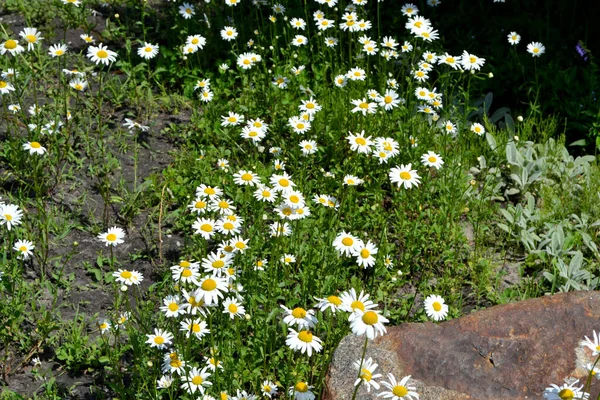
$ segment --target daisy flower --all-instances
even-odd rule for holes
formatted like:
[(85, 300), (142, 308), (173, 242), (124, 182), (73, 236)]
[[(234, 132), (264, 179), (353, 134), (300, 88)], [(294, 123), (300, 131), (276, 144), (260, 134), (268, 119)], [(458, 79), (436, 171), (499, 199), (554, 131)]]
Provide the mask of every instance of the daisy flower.
[(290, 80), (286, 77), (280, 76), (281, 75), (274, 77), (273, 85), (277, 86), (278, 88), (283, 89), (287, 88), (289, 81)]
[(28, 142), (24, 144), (23, 145), (23, 149), (29, 151), (29, 152), (32, 156), (33, 154), (42, 155), (46, 152), (46, 148), (42, 146), (39, 142), (34, 141), (32, 142)]
[[(215, 372), (218, 367), (221, 370), (223, 370), (223, 364), (220, 360), (215, 360), (215, 357), (210, 357), (212, 358), (207, 357), (203, 357), (206, 362), (206, 367), (212, 371)], [(205, 400), (204, 398), (201, 400)]]
[(351, 320), (350, 327), (353, 333), (358, 336), (366, 335), (368, 339), (373, 339), (379, 335), (380, 336), (386, 333), (386, 327), (382, 324), (389, 322), (388, 319), (380, 315), (377, 311), (371, 310), (365, 312), (359, 311), (355, 311), (355, 315)]
[(145, 343), (150, 344), (151, 347), (155, 347), (159, 349), (164, 349), (171, 345), (173, 339), (173, 335), (167, 331), (161, 330), (155, 327), (154, 334), (148, 334), (146, 335), (148, 339)]
[(107, 332), (111, 327), (111, 324), (109, 320), (105, 318), (101, 319), (100, 318), (97, 322), (97, 325), (100, 330), (101, 334), (103, 334)]
[(363, 246), (363, 241), (353, 235), (343, 231), (337, 235), (332, 244), (335, 249), (342, 255), (349, 256), (353, 254), (359, 247)]
[(133, 270), (132, 271), (120, 269), (117, 272), (113, 272), (112, 276), (116, 278), (116, 281), (120, 283), (128, 286), (135, 285), (139, 285), (143, 279), (143, 275), (138, 272), (139, 271)]
[(186, 19), (190, 19), (194, 14), (195, 16), (195, 10), (194, 8), (191, 4), (187, 3), (183, 3), (183, 4), (179, 6), (179, 14)]
[(80, 77), (76, 77), (69, 82), (70, 87), (74, 89), (75, 90), (82, 92), (87, 88), (88, 84), (88, 82), (84, 79)]
[(371, 136), (365, 137), (365, 133), (364, 130), (356, 134), (352, 134), (352, 132), (349, 132), (349, 136), (346, 137), (351, 147), (351, 150), (359, 153), (368, 154), (371, 152), (371, 147), (373, 143), (371, 140)]
[(399, 105), (401, 101), (397, 92), (391, 89), (387, 89), (384, 95), (380, 95), (377, 99), (378, 105), (383, 108), (387, 111), (391, 110)]
[(276, 384), (269, 380), (266, 380), (262, 382), (261, 386), (261, 390), (264, 396), (266, 396), (270, 398), (275, 395), (277, 394), (278, 389)]
[(323, 312), (329, 309), (334, 313), (341, 309), (342, 301), (339, 297), (334, 295), (331, 295), (325, 298), (320, 298), (314, 297), (319, 302), (314, 306)]
[(67, 46), (64, 44), (56, 44), (49, 47), (48, 54), (53, 57), (59, 57), (63, 55), (67, 52)]
[(201, 339), (206, 335), (210, 333), (210, 331), (207, 327), (207, 323), (198, 319), (192, 320), (188, 318), (180, 322), (180, 331), (184, 332), (187, 339), (193, 334), (197, 339)]
[(19, 45), (18, 42), (12, 39), (8, 39), (0, 45), (0, 54), (3, 55), (8, 52), (10, 56), (11, 55), (17, 55), (21, 53), (25, 50), (23, 46)]
[(195, 234), (200, 234), (203, 238), (207, 240), (211, 238), (215, 234), (215, 230), (217, 221), (212, 219), (204, 218), (199, 218), (192, 224), (192, 229), (195, 229)]
[(533, 42), (527, 45), (527, 51), (534, 57), (538, 57), (545, 53), (545, 47), (542, 43), (538, 42)]
[(145, 59), (151, 59), (155, 57), (158, 53), (159, 51), (159, 46), (157, 45), (145, 42), (143, 47), (138, 48), (137, 54), (141, 57)]
[(590, 394), (583, 391), (584, 385), (578, 386), (580, 387), (575, 386), (580, 380), (573, 378), (566, 378), (564, 384), (560, 386), (553, 384), (545, 389), (543, 395), (544, 398), (550, 400), (567, 400), (578, 399), (585, 400), (590, 398)]
[(367, 392), (371, 393), (370, 392), (371, 387), (377, 390), (381, 387), (374, 379), (380, 378), (383, 376), (380, 374), (374, 374), (374, 372), (377, 368), (378, 364), (373, 362), (372, 358), (369, 357), (368, 359), (361, 363), (362, 360), (355, 361), (353, 364), (354, 368), (359, 372), (359, 376), (354, 383), (354, 386), (357, 386), (361, 384), (361, 381), (365, 386), (366, 384)]
[(157, 389), (166, 389), (171, 387), (174, 381), (173, 377), (167, 375), (163, 375), (162, 377), (158, 379), (156, 383), (157, 385)]
[(509, 44), (513, 45), (517, 45), (520, 41), (521, 40), (521, 36), (515, 32), (511, 32), (507, 35)]
[(445, 53), (445, 54), (439, 57), (438, 60), (438, 64), (445, 64), (450, 66), (455, 70), (459, 69), (461, 65), (461, 57), (459, 56), (453, 56), (447, 53)]
[(586, 336), (584, 336), (585, 340), (581, 341), (580, 344), (582, 347), (586, 347), (592, 350), (592, 357), (595, 357), (600, 354), (600, 335), (597, 334), (596, 331), (593, 331), (593, 341), (591, 340)]
[(436, 321), (440, 321), (446, 318), (448, 311), (448, 307), (445, 303), (444, 299), (440, 296), (436, 295), (429, 295), (424, 301), (424, 306), (427, 316), (431, 318)]
[(29, 258), (33, 253), (32, 251), (35, 247), (33, 243), (33, 242), (25, 240), (17, 240), (12, 249), (19, 252), (18, 258), (25, 260)]
[(206, 42), (206, 39), (201, 35), (191, 35), (186, 38), (186, 46), (191, 46), (195, 48), (196, 49), (201, 49), (205, 46)]
[(277, 193), (272, 189), (267, 186), (261, 186), (256, 189), (256, 190), (253, 195), (256, 199), (260, 201), (274, 203), (277, 197)]
[(463, 53), (460, 58), (463, 69), (468, 70), (474, 70), (479, 71), (485, 62), (485, 59), (469, 53), (467, 51), (463, 51)]
[(168, 296), (163, 299), (163, 306), (160, 307), (160, 311), (164, 312), (166, 317), (170, 318), (173, 317), (177, 317), (185, 313), (185, 309), (181, 307), (180, 303), (180, 299), (178, 295), (173, 296)]
[(293, 38), (292, 42), (292, 45), (296, 46), (296, 47), (305, 45), (308, 43), (308, 39), (305, 36), (301, 35), (297, 35)]
[(283, 322), (290, 326), (297, 326), (301, 329), (310, 328), (314, 328), (318, 322), (318, 321), (314, 315), (314, 310), (305, 310), (304, 308), (298, 307), (294, 308), (293, 310), (288, 308), (283, 305), (279, 306), (285, 310)]
[(87, 34), (84, 34), (80, 35), (80, 37), (82, 40), (88, 44), (93, 43), (95, 43), (95, 40), (91, 35)]
[(306, 353), (309, 357), (312, 356), (313, 351), (317, 353), (322, 350), (322, 341), (317, 336), (313, 335), (310, 331), (306, 330), (296, 331), (292, 328), (288, 328), (289, 332), (286, 339), (286, 345), (295, 351), (299, 351), (303, 354)]
[(183, 371), (186, 363), (180, 356), (176, 351), (171, 351), (164, 355), (162, 364), (161, 369), (162, 373), (167, 374), (165, 373), (174, 374), (172, 373), (181, 374)]
[(240, 170), (239, 172), (233, 175), (234, 179), (234, 183), (244, 186), (242, 185), (256, 186), (260, 184), (260, 178), (254, 172), (247, 170)]
[(406, 3), (408, 4), (403, 5), (401, 9), (401, 13), (406, 16), (412, 16), (418, 14), (419, 10), (416, 5), (415, 5), (411, 3)]
[(399, 167), (390, 168), (389, 176), (392, 183), (397, 183), (399, 187), (403, 186), (405, 189), (409, 189), (413, 187), (413, 186), (418, 187), (420, 180), (420, 176), (418, 175), (416, 170), (412, 170), (412, 164), (409, 163), (408, 165), (402, 165)]
[(193, 367), (182, 379), (181, 389), (187, 390), (187, 392), (192, 394), (198, 391), (202, 395), (205, 393), (205, 388), (213, 384), (206, 379), (211, 375), (207, 370), (207, 366), (201, 370), (199, 368)]
[(237, 30), (233, 27), (229, 26), (225, 26), (220, 32), (222, 39), (223, 39), (227, 41), (231, 41), (235, 39), (238, 35), (238, 34)]
[(310, 122), (309, 121), (305, 121), (298, 117), (294, 116), (295, 117), (290, 117), (288, 121), (288, 125), (293, 129), (296, 134), (302, 134), (310, 130), (311, 126)]
[(339, 75), (334, 78), (334, 84), (338, 87), (345, 87), (347, 83), (347, 77), (344, 75)]
[(242, 306), (240, 301), (230, 297), (226, 299), (223, 303), (223, 307), (224, 309), (223, 313), (228, 314), (232, 320), (236, 317), (242, 317), (246, 314), (244, 306)]
[(482, 136), (484, 133), (485, 135), (485, 128), (479, 123), (473, 123), (470, 128), (470, 130), (480, 136)]
[(411, 376), (410, 375), (403, 378), (399, 381), (390, 373), (388, 375), (389, 382), (383, 381), (380, 383), (390, 391), (379, 392), (378, 397), (383, 397), (384, 399), (399, 400), (418, 400), (420, 395), (416, 392), (416, 388), (410, 381)]
[(366, 244), (362, 241), (353, 249), (352, 255), (356, 258), (358, 265), (364, 268), (372, 267), (375, 263), (375, 259), (373, 255), (378, 254), (378, 249), (370, 240)]
[(374, 301), (369, 300), (369, 295), (361, 291), (358, 295), (353, 287), (348, 292), (344, 292), (339, 296), (343, 304), (339, 307), (343, 310), (351, 313), (349, 320), (357, 317), (359, 312), (365, 313), (364, 312), (375, 308), (378, 306), (372, 302)]
[(304, 155), (310, 155), (316, 153), (317, 149), (317, 145), (316, 141), (312, 140), (304, 140), (299, 143), (301, 150)]
[(368, 102), (366, 98), (362, 98), (364, 99), (359, 99), (351, 100), (351, 104), (355, 106), (351, 111), (353, 113), (361, 112), (363, 115), (372, 114), (376, 113), (376, 109), (377, 105), (375, 102)]
[(81, 4), (80, 0), (62, 0), (63, 4), (71, 4), (76, 6), (77, 7)]
[(93, 62), (97, 64), (101, 63), (105, 65), (109, 65), (112, 62), (116, 61), (117, 53), (108, 49), (108, 48), (104, 46), (100, 43), (98, 47), (94, 46), (89, 46), (87, 57)]
[(316, 395), (310, 390), (314, 387), (309, 385), (303, 381), (299, 381), (293, 386), (288, 389), (289, 396), (295, 400), (314, 400)]
[(444, 162), (441, 157), (437, 154), (431, 151), (426, 152), (428, 153), (422, 155), (421, 160), (424, 166), (428, 167), (432, 167), (438, 170), (439, 170), (444, 163)]
[(355, 81), (364, 81), (366, 78), (366, 71), (360, 68), (356, 67), (350, 70), (346, 75), (348, 79)]
[(427, 72), (423, 70), (419, 69), (420, 70), (414, 70), (413, 72), (413, 76), (417, 81), (422, 82), (423, 82), (429, 79), (429, 76)]
[(364, 180), (352, 175), (346, 175), (343, 180), (345, 182), (342, 184), (349, 186), (356, 186), (360, 185), (364, 183)]
[(196, 188), (196, 195), (200, 197), (209, 197), (210, 199), (217, 198), (218, 198), (223, 195), (223, 190), (218, 187), (209, 186), (204, 184), (202, 184)]
[(270, 178), (270, 182), (273, 186), (275, 191), (281, 192), (285, 192), (291, 189), (297, 185), (292, 181), (290, 176), (285, 172), (280, 175), (272, 175)]
[(291, 24), (292, 28), (299, 30), (304, 30), (306, 26), (306, 22), (301, 18), (292, 18), (290, 21), (290, 26)]
[(196, 212), (198, 214), (202, 214), (206, 212), (208, 208), (208, 204), (205, 200), (205, 199), (201, 197), (198, 197), (192, 201), (188, 206), (188, 207), (192, 212)]
[(38, 43), (45, 38), (41, 37), (41, 33), (35, 28), (29, 27), (25, 27), (19, 34), (28, 44), (28, 50), (30, 51), (34, 49), (34, 45)]
[(218, 302), (219, 298), (223, 298), (223, 293), (226, 293), (228, 291), (226, 282), (223, 279), (213, 276), (209, 277), (206, 277), (199, 281), (198, 289), (196, 290), (195, 294), (200, 295), (205, 304), (209, 306)]
[(109, 228), (107, 232), (99, 234), (97, 238), (105, 243), (106, 246), (113, 246), (124, 243), (125, 232), (122, 228), (114, 226), (115, 227)]

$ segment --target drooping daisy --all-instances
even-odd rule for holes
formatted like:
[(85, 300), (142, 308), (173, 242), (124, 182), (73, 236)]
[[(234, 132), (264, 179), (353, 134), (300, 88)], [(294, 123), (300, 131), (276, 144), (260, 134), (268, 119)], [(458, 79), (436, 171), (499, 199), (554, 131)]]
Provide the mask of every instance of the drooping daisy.
[(440, 321), (446, 318), (448, 311), (448, 307), (445, 303), (444, 299), (440, 296), (436, 295), (429, 295), (424, 301), (424, 306), (427, 316), (431, 318), (436, 321)]
[(154, 334), (148, 334), (146, 335), (148, 339), (145, 343), (149, 344), (153, 347), (160, 349), (164, 349), (171, 345), (173, 339), (173, 335), (167, 331), (161, 330), (155, 327)]
[(418, 187), (420, 181), (420, 177), (417, 173), (417, 171), (412, 169), (412, 164), (408, 163), (410, 164), (404, 165), (400, 165), (400, 167), (395, 167), (390, 170), (389, 175), (390, 179), (392, 183), (397, 183), (399, 187), (403, 186), (405, 189), (409, 189), (413, 187), (413, 186)]
[(322, 350), (322, 343), (321, 339), (311, 333), (310, 331), (306, 330), (296, 331), (292, 328), (288, 328), (289, 333), (286, 339), (286, 345), (295, 351), (299, 351), (303, 354), (306, 353), (309, 357), (312, 356), (313, 351), (317, 353)]
[(383, 381), (380, 383), (390, 391), (381, 392), (377, 395), (385, 399), (398, 400), (418, 400), (419, 396), (416, 391), (416, 387), (411, 384), (410, 380), (411, 376), (406, 376), (399, 381), (390, 373), (388, 375), (389, 382)]
[(374, 374), (374, 372), (377, 368), (378, 364), (373, 362), (372, 358), (369, 357), (368, 359), (363, 361), (361, 366), (361, 360), (355, 361), (353, 364), (354, 368), (359, 372), (359, 376), (354, 383), (354, 386), (358, 386), (362, 382), (366, 387), (369, 394), (372, 387), (377, 390), (381, 387), (374, 379), (382, 378), (382, 374)]
[(143, 47), (138, 48), (137, 52), (139, 56), (145, 59), (151, 59), (155, 57), (158, 53), (159, 51), (159, 46), (151, 43), (145, 42)]
[(444, 162), (441, 157), (437, 154), (431, 151), (426, 152), (428, 153), (422, 155), (421, 160), (423, 164), (427, 167), (432, 167), (439, 170), (444, 163)]
[(545, 47), (542, 43), (538, 42), (533, 42), (527, 45), (527, 51), (534, 57), (538, 57), (545, 53)]
[(23, 149), (29, 151), (29, 153), (33, 155), (33, 154), (42, 155), (46, 152), (46, 148), (42, 146), (39, 142), (33, 141), (32, 142), (28, 142), (24, 144), (23, 145)]
[(106, 246), (113, 246), (124, 243), (125, 232), (122, 228), (114, 226), (110, 228), (107, 232), (99, 234), (97, 238), (105, 243)]
[(99, 44), (99, 46), (89, 46), (87, 56), (93, 62), (97, 64), (101, 63), (105, 65), (109, 65), (112, 62), (116, 61), (117, 53), (108, 49), (107, 47), (103, 46), (103, 44)]
[(33, 242), (25, 240), (17, 240), (12, 249), (19, 252), (18, 258), (25, 260), (29, 258), (33, 253), (32, 251), (35, 247), (33, 243)]

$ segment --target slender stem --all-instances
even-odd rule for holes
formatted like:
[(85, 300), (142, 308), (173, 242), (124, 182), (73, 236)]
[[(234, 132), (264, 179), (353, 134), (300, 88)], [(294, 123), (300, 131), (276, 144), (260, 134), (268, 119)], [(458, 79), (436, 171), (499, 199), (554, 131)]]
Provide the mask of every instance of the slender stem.
[[(364, 361), (365, 356), (368, 342), (368, 336), (365, 335), (365, 340), (362, 353), (360, 365), (359, 366), (357, 379), (360, 379), (361, 375), (362, 368)], [(352, 400), (355, 400), (358, 390), (362, 383), (361, 379), (358, 384), (355, 387), (354, 394), (353, 392)]]

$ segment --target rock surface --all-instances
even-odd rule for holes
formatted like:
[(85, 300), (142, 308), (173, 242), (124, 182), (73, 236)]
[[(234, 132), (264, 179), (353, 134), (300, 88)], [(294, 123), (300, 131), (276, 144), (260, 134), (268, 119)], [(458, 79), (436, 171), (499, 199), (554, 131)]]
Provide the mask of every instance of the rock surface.
[[(593, 361), (591, 351), (582, 349), (579, 343), (585, 336), (592, 337), (592, 330), (600, 331), (600, 291), (586, 291), (560, 294), (493, 307), (450, 321), (439, 323), (407, 323), (394, 327), (388, 327), (388, 334), (368, 343), (366, 358), (371, 357), (380, 365), (375, 372), (384, 375), (379, 381), (386, 379), (388, 372), (399, 378), (410, 374), (415, 381), (420, 400), (442, 400), (541, 399), (544, 389), (552, 384), (562, 385), (567, 376), (579, 378), (582, 386), (587, 376), (585, 364)], [(364, 338), (351, 335), (342, 340), (334, 355), (327, 377), (324, 400), (351, 400), (357, 372), (351, 365), (361, 357)], [(355, 399), (363, 400), (376, 399), (378, 391), (368, 392), (362, 384)], [(591, 392), (594, 400), (600, 391), (600, 381), (594, 379)]]

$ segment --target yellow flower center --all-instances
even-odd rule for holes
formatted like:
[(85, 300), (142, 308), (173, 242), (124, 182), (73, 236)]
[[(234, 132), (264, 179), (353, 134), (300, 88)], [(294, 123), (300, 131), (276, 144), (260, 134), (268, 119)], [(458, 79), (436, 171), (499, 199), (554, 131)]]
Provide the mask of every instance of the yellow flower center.
[(176, 303), (170, 303), (168, 307), (169, 310), (173, 312), (177, 311), (179, 308), (178, 304)]
[(385, 96), (384, 101), (387, 105), (388, 104), (392, 103), (393, 100), (391, 96)]
[(19, 246), (19, 251), (24, 252), (25, 252), (29, 249), (25, 246), (21, 246), (20, 248)]
[(298, 339), (306, 343), (311, 343), (313, 340), (313, 335), (308, 331), (307, 331), (303, 330), (305, 331), (300, 331), (298, 335)]
[(30, 35), (26, 35), (25, 38), (29, 43), (33, 43), (37, 42), (37, 37), (35, 35), (29, 34)]
[[(364, 109), (368, 109), (369, 106), (368, 103), (364, 102), (361, 102), (359, 106), (359, 108)], [(358, 137), (357, 139), (359, 139)], [(364, 142), (364, 139), (363, 140)]]
[(408, 390), (406, 387), (399, 385), (393, 387), (392, 392), (395, 396), (402, 398), (402, 397), (407, 395), (408, 394)]
[(437, 161), (436, 157), (432, 156), (431, 155), (428, 159), (429, 162), (432, 163), (436, 162)]
[(191, 41), (191, 43), (195, 45), (199, 43), (199, 39), (197, 38), (193, 38)]
[[(106, 240), (110, 241), (111, 242), (116, 241), (117, 237), (116, 234), (112, 233), (111, 233), (106, 236)], [(34, 147), (33, 144), (32, 147)]]
[(192, 332), (197, 333), (201, 331), (201, 328), (199, 324), (193, 323), (191, 327)]
[(185, 11), (187, 14), (191, 14), (192, 12), (193, 11), (189, 8), (186, 8)]
[(247, 173), (246, 173), (241, 176), (241, 178), (242, 180), (247, 181), (251, 181), (253, 178), (251, 174)]
[(306, 310), (302, 309), (304, 308), (297, 307), (291, 313), (293, 317), (298, 319), (303, 318), (305, 318), (307, 314)]
[(192, 380), (191, 379), (192, 384), (199, 386), (200, 385), (204, 382), (203, 381), (202, 377), (197, 375), (198, 376), (194, 376)]
[(300, 200), (298, 196), (294, 195), (290, 196), (289, 200), (293, 203), (298, 203)]
[(161, 336), (156, 336), (154, 339), (154, 343), (158, 344), (159, 345), (163, 344), (165, 341), (165, 339)]
[(367, 369), (362, 369), (361, 372), (361, 378), (368, 382), (372, 379), (372, 373)]
[(108, 325), (108, 324), (104, 322), (100, 324), (99, 327), (102, 331), (103, 330), (107, 329)]
[(245, 249), (246, 247), (245, 243), (240, 241), (240, 242), (235, 243), (235, 247), (239, 249)]
[(278, 181), (280, 186), (284, 187), (288, 187), (290, 184), (288, 180), (284, 178), (282, 178)]
[[(361, 137), (357, 137), (355, 140), (356, 143), (362, 146), (366, 145), (366, 141), (365, 139)], [(367, 103), (363, 103), (361, 104), (366, 104)], [(362, 105), (361, 106), (362, 109)]]
[(205, 208), (207, 204), (205, 203), (207, 202), (201, 201), (197, 201), (194, 206), (195, 206), (196, 209), (201, 209)]
[(193, 272), (189, 269), (185, 269), (182, 273), (182, 277), (187, 278), (188, 278), (193, 275)]
[(574, 399), (575, 395), (573, 391), (567, 388), (560, 390), (558, 394), (558, 395), (561, 400), (570, 400)]
[(303, 393), (309, 391), (308, 386), (304, 381), (303, 383), (302, 381), (295, 384), (294, 389), (298, 392), (299, 392)]
[(243, 62), (244, 65), (248, 65), (252, 62), (248, 59), (244, 59)]
[(206, 232), (210, 232), (214, 229), (213, 228), (211, 224), (202, 224), (200, 228), (202, 231)]
[(271, 197), (271, 193), (269, 191), (265, 190), (262, 192), (262, 196), (266, 198), (267, 198)]
[(129, 271), (123, 271), (120, 275), (122, 278), (127, 279), (131, 278), (132, 277), (132, 273)]
[(2, 89), (8, 86), (8, 84), (4, 81), (0, 81), (0, 89)]
[(300, 129), (304, 129), (305, 127), (306, 126), (302, 123), (298, 123), (297, 128)]
[(475, 63), (476, 61), (476, 57), (472, 56), (469, 58), (470, 63)]
[(416, 75), (419, 77), (422, 77), (426, 74), (422, 71), (417, 71)]
[(232, 303), (228, 307), (229, 312), (233, 314), (237, 313), (238, 312), (238, 308), (237, 305), (236, 305)]
[(189, 268), (191, 265), (192, 264), (188, 261), (184, 261), (186, 260), (179, 262), (179, 266), (183, 268)]
[(373, 311), (367, 311), (367, 312), (363, 314), (362, 319), (363, 322), (368, 325), (373, 325), (377, 323), (378, 321), (378, 315)]
[(217, 283), (215, 280), (208, 278), (210, 279), (207, 279), (202, 283), (201, 288), (205, 291), (211, 291), (216, 289), (217, 287)]
[(56, 55), (59, 56), (63, 55), (64, 53), (65, 52), (61, 49), (57, 49), (55, 52)]
[(370, 251), (367, 249), (362, 249), (360, 253), (360, 255), (361, 257), (366, 259), (366, 258), (370, 257)]
[(16, 48), (17, 46), (17, 42), (14, 40), (10, 39), (5, 42), (4, 47), (9, 50), (12, 50)]
[(292, 209), (288, 208), (284, 208), (282, 211), (283, 214), (287, 216), (289, 216), (293, 213)]
[(177, 358), (173, 359), (169, 363), (172, 368), (181, 368), (182, 366), (182, 361)]
[(152, 52), (153, 48), (151, 47), (146, 47), (144, 48), (145, 52)]
[(332, 295), (328, 297), (327, 298), (328, 302), (337, 306), (341, 305), (342, 303), (341, 299), (338, 296)]
[(540, 51), (539, 48), (538, 49), (537, 47), (533, 49), (533, 53), (537, 53), (536, 54)]
[(8, 221), (12, 221), (13, 217), (12, 219), (12, 215), (8, 214), (4, 214), (5, 219)]
[(213, 268), (221, 268), (225, 265), (224, 261), (220, 260), (215, 260), (212, 264)]
[(360, 301), (356, 300), (352, 302), (350, 307), (354, 310), (358, 309), (362, 311), (366, 310), (365, 309), (364, 303)]
[(433, 309), (437, 312), (438, 312), (442, 309), (442, 305), (438, 302), (434, 302), (432, 305)]
[(410, 173), (406, 171), (402, 171), (400, 174), (400, 178), (403, 180), (409, 180), (411, 179), (411, 175)]
[[(102, 58), (103, 59), (108, 57), (108, 55), (107, 51), (103, 50), (101, 50), (97, 52), (96, 55), (98, 58)], [(58, 55), (58, 52), (57, 53)]]
[(268, 385), (264, 385), (262, 388), (264, 392), (270, 393), (272, 390), (272, 388)]
[(33, 148), (37, 149), (41, 148), (41, 146), (39, 142), (34, 142), (36, 141), (32, 142), (31, 141), (30, 146)]

